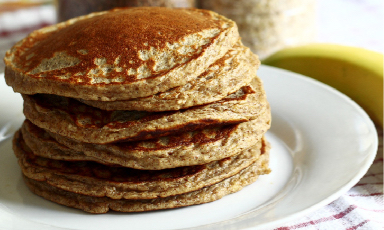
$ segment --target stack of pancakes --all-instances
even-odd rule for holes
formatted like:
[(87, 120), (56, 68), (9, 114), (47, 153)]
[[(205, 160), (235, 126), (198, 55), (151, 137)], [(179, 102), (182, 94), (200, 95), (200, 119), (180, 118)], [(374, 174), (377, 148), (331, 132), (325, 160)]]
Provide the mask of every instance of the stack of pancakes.
[(257, 56), (241, 44), (236, 23), (209, 10), (154, 8), (127, 8), (90, 14), (35, 31), (8, 51), (4, 60), (6, 64), (5, 76), (7, 84), (23, 95), (26, 120), (14, 138), (14, 149), (26, 183), (32, 192), (54, 202), (94, 213), (102, 213), (112, 210), (126, 212), (136, 212), (180, 207), (210, 202), (237, 191), (256, 180), (259, 175), (269, 173), (269, 145), (263, 136), (270, 126), (270, 110), (262, 84), (256, 73), (259, 63)]

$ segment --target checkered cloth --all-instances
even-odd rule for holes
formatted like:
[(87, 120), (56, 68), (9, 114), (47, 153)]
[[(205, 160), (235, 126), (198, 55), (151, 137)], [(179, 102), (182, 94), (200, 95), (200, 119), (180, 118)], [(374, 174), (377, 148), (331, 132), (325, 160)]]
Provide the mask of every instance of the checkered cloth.
[[(365, 176), (352, 188), (345, 194), (335, 201), (324, 207), (312, 213), (293, 222), (287, 223), (282, 226), (274, 229), (279, 230), (293, 230), (297, 229), (304, 230), (351, 230), (358, 229), (375, 230), (383, 228), (384, 219), (383, 196), (383, 132), (381, 128), (378, 128), (379, 138), (379, 147), (377, 156), (373, 164)], [(4, 14), (0, 15), (0, 56), (4, 55), (5, 51), (11, 47), (15, 41), (20, 40), (28, 32), (41, 27), (55, 22), (55, 15), (53, 6), (43, 6), (41, 7), (32, 8), (17, 12), (15, 16)], [(3, 70), (0, 61), (0, 73)]]

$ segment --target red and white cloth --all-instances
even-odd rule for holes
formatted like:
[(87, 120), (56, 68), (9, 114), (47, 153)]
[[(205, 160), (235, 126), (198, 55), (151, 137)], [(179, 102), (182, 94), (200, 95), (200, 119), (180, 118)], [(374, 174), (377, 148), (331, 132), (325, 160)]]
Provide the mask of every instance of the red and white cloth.
[(0, 73), (4, 71), (4, 64), (1, 57), (4, 57), (6, 51), (14, 45), (18, 41), (22, 39), (29, 33), (35, 30), (54, 23), (56, 22), (56, 16), (55, 7), (52, 5), (45, 5), (32, 7), (6, 12), (1, 12), (1, 0), (0, 1)]

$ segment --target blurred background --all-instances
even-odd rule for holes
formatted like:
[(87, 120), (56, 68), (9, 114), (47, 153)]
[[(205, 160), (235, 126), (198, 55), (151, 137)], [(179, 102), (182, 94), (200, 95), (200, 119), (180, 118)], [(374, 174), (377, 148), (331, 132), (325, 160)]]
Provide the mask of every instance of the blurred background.
[[(30, 32), (36, 29), (94, 11), (99, 11), (122, 6), (155, 6), (178, 7), (195, 7), (213, 10), (236, 21), (244, 44), (250, 47), (262, 59), (285, 47), (314, 42), (327, 42), (360, 47), (384, 53), (384, 1), (380, 0), (235, 0), (106, 0), (0, 0), (0, 57), (2, 58), (7, 50), (17, 41), (21, 39)], [(4, 64), (0, 60), (0, 72), (4, 72)]]

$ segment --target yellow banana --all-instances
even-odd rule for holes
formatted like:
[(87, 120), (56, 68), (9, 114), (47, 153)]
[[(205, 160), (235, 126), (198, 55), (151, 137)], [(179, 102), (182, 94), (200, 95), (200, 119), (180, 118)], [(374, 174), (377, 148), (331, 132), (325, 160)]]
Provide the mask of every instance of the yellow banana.
[(360, 105), (368, 114), (375, 123), (383, 127), (383, 54), (365, 49), (332, 44), (312, 44), (283, 49), (263, 60), (262, 64), (269, 65), (293, 71), (316, 79), (335, 88), (348, 96)]

